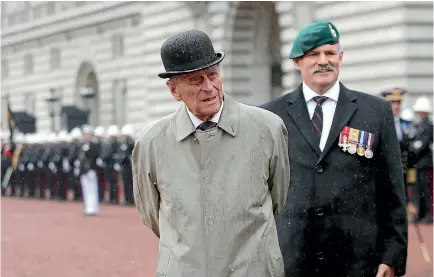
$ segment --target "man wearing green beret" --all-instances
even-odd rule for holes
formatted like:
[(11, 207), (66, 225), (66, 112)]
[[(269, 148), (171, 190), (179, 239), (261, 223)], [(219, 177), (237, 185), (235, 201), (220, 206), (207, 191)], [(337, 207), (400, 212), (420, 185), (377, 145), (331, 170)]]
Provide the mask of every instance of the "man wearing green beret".
[(381, 98), (345, 87), (338, 79), (343, 57), (338, 29), (331, 21), (321, 21), (310, 24), (301, 30), (294, 41), (290, 57), (301, 74), (303, 81), (294, 91), (261, 106), (282, 118), (289, 132), (288, 146), (291, 168), (291, 179), (284, 211), (277, 220), (279, 240), (285, 265), (286, 276), (309, 277), (321, 276), (348, 277), (391, 277), (404, 275), (406, 270), (408, 228), (402, 163), (392, 110), (390, 103)]

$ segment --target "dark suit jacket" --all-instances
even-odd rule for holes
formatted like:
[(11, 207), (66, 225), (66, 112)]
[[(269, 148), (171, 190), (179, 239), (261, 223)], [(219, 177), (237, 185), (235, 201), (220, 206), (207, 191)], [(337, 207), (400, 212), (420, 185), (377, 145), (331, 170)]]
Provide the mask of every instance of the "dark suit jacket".
[[(285, 123), (289, 133), (288, 143), (291, 171), (291, 179), (284, 212), (277, 220), (279, 239), (285, 265), (286, 275), (299, 277), (330, 276), (336, 277), (343, 276), (359, 277), (366, 276), (375, 276), (379, 264), (384, 263), (394, 267), (398, 276), (405, 274), (407, 253), (407, 220), (403, 172), (399, 146), (391, 107), (389, 103), (378, 97), (348, 89), (340, 83), (340, 93), (330, 133), (323, 153), (314, 141), (315, 134), (309, 116), (301, 85), (294, 91), (262, 106), (280, 116)], [(338, 146), (339, 132), (346, 126), (369, 132), (374, 134), (373, 158), (369, 159), (344, 152)]]

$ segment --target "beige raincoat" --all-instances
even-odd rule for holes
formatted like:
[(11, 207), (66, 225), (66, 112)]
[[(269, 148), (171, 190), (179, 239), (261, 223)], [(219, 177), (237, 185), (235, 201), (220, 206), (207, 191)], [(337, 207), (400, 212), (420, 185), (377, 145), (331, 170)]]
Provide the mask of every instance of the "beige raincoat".
[(138, 210), (143, 221), (159, 238), (159, 256), (156, 276), (181, 277), (284, 277), (283, 262), (276, 231), (275, 216), (281, 212), (285, 200), (289, 182), (289, 162), (287, 146), (287, 131), (280, 117), (262, 109), (241, 104), (225, 94), (223, 108), (218, 127), (205, 131), (196, 131), (188, 115), (185, 104), (181, 106), (177, 112), (146, 128), (136, 142), (132, 158), (133, 162), (134, 194)]

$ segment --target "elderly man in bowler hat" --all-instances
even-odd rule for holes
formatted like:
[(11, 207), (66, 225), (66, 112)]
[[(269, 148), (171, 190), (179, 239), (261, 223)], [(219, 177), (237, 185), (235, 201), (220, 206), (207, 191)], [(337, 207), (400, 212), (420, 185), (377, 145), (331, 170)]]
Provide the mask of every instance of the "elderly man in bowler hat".
[(384, 99), (348, 88), (338, 81), (343, 54), (339, 41), (340, 35), (335, 25), (327, 20), (311, 23), (301, 30), (294, 41), (290, 57), (301, 72), (303, 82), (294, 91), (263, 105), (265, 109), (272, 111), (282, 118), (289, 132), (288, 144), (291, 167), (291, 180), (284, 210), (277, 223), (279, 238), (287, 276), (308, 277), (322, 276), (344, 277), (366, 277), (370, 276), (383, 277), (401, 276), (405, 274), (407, 253), (407, 220), (403, 174), (400, 152), (391, 105)]
[(274, 114), (259, 108), (241, 104), (223, 92), (218, 64), (225, 58), (222, 52), (215, 52), (210, 38), (204, 32), (192, 30), (171, 37), (162, 45), (161, 56), (166, 72), (159, 74), (160, 78), (169, 78), (166, 83), (176, 101), (182, 101), (178, 111), (145, 128), (136, 142), (132, 156), (135, 201), (143, 222), (159, 239), (159, 255), (157, 269), (158, 276), (207, 277), (240, 276), (249, 277), (284, 277), (284, 266), (278, 241), (275, 217), (281, 213), (289, 182), (289, 162), (287, 148), (287, 132), (282, 120)]

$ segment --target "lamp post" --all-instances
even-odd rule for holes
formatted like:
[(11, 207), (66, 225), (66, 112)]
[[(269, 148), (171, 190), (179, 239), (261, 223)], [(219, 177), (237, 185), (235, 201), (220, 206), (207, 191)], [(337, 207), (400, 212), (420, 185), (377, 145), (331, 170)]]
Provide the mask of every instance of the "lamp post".
[(49, 115), (51, 119), (51, 131), (54, 132), (55, 132), (55, 110), (56, 112), (55, 105), (56, 103), (59, 99), (58, 95), (56, 95), (56, 91), (54, 88), (50, 88), (50, 95), (49, 97), (45, 99), (48, 104), (49, 102)]

